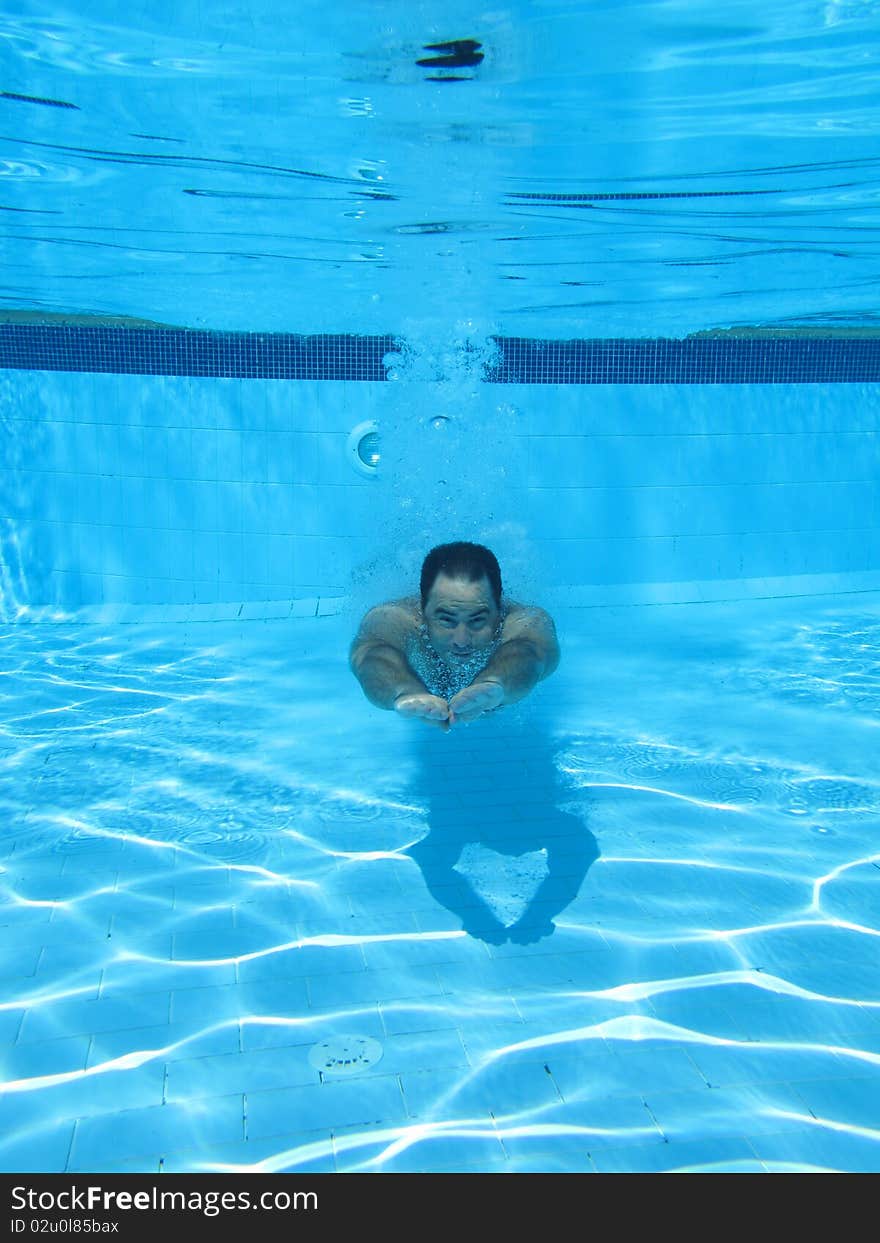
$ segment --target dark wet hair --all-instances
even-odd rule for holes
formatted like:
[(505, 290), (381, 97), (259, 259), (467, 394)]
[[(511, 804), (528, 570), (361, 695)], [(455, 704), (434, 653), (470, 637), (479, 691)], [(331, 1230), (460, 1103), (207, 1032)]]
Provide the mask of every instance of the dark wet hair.
[(496, 606), (500, 609), (501, 605), (502, 584), (499, 564), (493, 553), (483, 545), (466, 542), (454, 542), (435, 547), (426, 556), (421, 570), (420, 587), (422, 609), (426, 606), (428, 596), (439, 573), (443, 572), (449, 576), (462, 578), (475, 583), (485, 576), (488, 580)]

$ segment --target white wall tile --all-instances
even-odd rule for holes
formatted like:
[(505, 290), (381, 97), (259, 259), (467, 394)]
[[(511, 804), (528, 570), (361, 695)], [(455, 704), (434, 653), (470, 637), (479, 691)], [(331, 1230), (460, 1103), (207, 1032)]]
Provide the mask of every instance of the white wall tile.
[[(350, 589), (352, 568), (383, 557), (391, 541), (414, 551), (451, 528), (485, 529), (507, 559), (544, 547), (552, 584), (616, 584), (861, 571), (877, 568), (880, 515), (880, 390), (875, 386), (485, 386), (463, 415), (476, 464), (485, 457), (484, 495), (455, 498), (440, 508), (432, 470), (433, 440), (413, 467), (411, 509), (404, 509), (405, 479), (370, 481), (354, 472), (345, 454), (348, 432), (366, 418), (407, 429), (414, 408), (442, 407), (445, 393), (408, 384), (349, 384), (22, 373), (17, 379), (22, 407), (12, 412), (15, 451), (0, 468), (0, 517), (19, 530), (30, 603), (83, 604), (99, 600), (162, 601), (275, 598), (301, 590)], [(479, 492), (480, 471), (468, 469), (469, 486)]]

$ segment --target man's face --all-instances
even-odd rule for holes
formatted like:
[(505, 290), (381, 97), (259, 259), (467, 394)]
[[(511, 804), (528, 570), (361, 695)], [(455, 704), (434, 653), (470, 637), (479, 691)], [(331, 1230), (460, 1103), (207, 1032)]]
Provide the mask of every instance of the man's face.
[(456, 577), (450, 577), (441, 572), (437, 577), (429, 593), (423, 613), (430, 642), (437, 653), (446, 663), (454, 667), (473, 657), (477, 652), (490, 646), (494, 638), (500, 615), (494, 600), (489, 582), (485, 576), (475, 582)]

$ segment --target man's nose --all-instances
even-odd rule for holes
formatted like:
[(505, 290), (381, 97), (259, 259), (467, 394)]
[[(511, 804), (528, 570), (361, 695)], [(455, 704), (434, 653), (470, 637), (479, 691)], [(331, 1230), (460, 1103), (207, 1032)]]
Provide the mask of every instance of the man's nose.
[(469, 636), (466, 624), (462, 623), (457, 626), (453, 632), (453, 642), (458, 646), (464, 647), (468, 645), (469, 641)]

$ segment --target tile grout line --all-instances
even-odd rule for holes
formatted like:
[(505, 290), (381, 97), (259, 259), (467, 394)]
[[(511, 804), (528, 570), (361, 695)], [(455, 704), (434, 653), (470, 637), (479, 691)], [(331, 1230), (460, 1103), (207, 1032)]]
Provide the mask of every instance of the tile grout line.
[(78, 1131), (79, 1123), (78, 1117), (73, 1123), (71, 1134), (64, 1166), (65, 1171), (69, 1168), (72, 1158), (75, 1140)]

